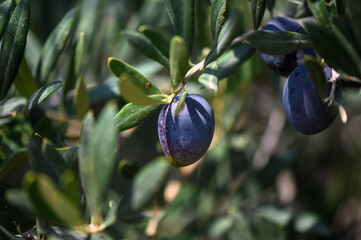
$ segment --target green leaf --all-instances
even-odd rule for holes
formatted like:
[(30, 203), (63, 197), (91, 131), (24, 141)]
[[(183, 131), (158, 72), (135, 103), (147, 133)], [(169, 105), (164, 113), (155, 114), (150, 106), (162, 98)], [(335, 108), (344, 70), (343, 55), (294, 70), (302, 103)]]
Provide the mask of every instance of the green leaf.
[(74, 101), (75, 109), (79, 120), (80, 119), (81, 120), (84, 116), (89, 108), (90, 104), (89, 103), (89, 98), (87, 90), (82, 77), (79, 77), (77, 82), (76, 84), (74, 96)]
[(11, 172), (19, 167), (28, 163), (28, 153), (26, 149), (21, 149), (23, 150), (19, 150), (7, 156), (5, 160), (0, 164), (0, 181)]
[(325, 98), (326, 97), (327, 89), (327, 80), (324, 73), (323, 69), (319, 62), (313, 57), (309, 56), (306, 56), (304, 60), (308, 73), (308, 78), (312, 80), (321, 99)]
[[(355, 34), (357, 39), (358, 39), (359, 46), (361, 49), (361, 30), (360, 26), (361, 22), (361, 16), (360, 11), (361, 13), (361, 7), (358, 1), (352, 0), (348, 0), (346, 1), (347, 7), (347, 13), (349, 17), (352, 27), (353, 31)], [(337, 4), (337, 7), (342, 4), (340, 3), (341, 4)], [(337, 1), (340, 2), (345, 2), (343, 1)]]
[(253, 23), (254, 28), (256, 31), (259, 27), (262, 21), (266, 7), (266, 0), (251, 0), (252, 11)]
[(131, 207), (135, 211), (140, 210), (146, 206), (153, 199), (155, 195), (161, 188), (164, 185), (170, 166), (169, 162), (163, 157), (160, 157), (143, 167), (140, 171), (135, 177), (132, 187)]
[(41, 88), (31, 95), (29, 99), (25, 108), (25, 110), (29, 110), (33, 108), (35, 106), (39, 104), (48, 97), (60, 88), (63, 84), (63, 82), (61, 81), (57, 81), (49, 83)]
[(187, 72), (189, 66), (188, 62), (189, 58), (189, 54), (183, 38), (179, 36), (174, 36), (171, 41), (170, 46), (170, 72), (172, 84), (172, 90), (174, 90), (178, 85), (184, 78), (184, 77)]
[(5, 99), (7, 100), (0, 101), (0, 117), (5, 117), (11, 115), (11, 114), (20, 110), (21, 110), (26, 103), (26, 99), (22, 97), (14, 97), (16, 98)]
[(36, 215), (30, 201), (26, 195), (26, 193), (22, 190), (14, 188), (12, 188), (5, 191), (5, 199), (14, 206), (22, 212), (32, 214), (30, 215), (35, 216)]
[(120, 82), (120, 89), (121, 95), (126, 101), (131, 102), (139, 106), (153, 105), (157, 105), (164, 104), (166, 103), (161, 100), (163, 99), (161, 95), (147, 95), (137, 86), (139, 85), (134, 84), (134, 81), (128, 74), (124, 73), (120, 76), (121, 81)]
[(140, 27), (139, 28), (139, 32), (140, 32), (146, 36), (152, 43), (152, 44), (156, 46), (159, 50), (165, 57), (169, 58), (170, 39), (171, 39), (168, 33), (159, 29), (157, 29), (150, 25), (144, 25)]
[(0, 55), (0, 100), (2, 100), (6, 95), (15, 78), (22, 59), (25, 47), (27, 34), (29, 25), (30, 13), (30, 9), (29, 5), (28, 0), (20, 0), (15, 9), (6, 28), (3, 38), (1, 46)]
[(208, 65), (202, 74), (198, 79), (198, 82), (209, 90), (214, 94), (216, 94), (217, 93), (219, 88), (218, 85), (218, 80), (219, 82), (218, 75), (218, 66), (216, 61)]
[(146, 37), (142, 34), (138, 32), (130, 30), (124, 30), (122, 34), (132, 45), (133, 47), (145, 55), (154, 60), (158, 62), (168, 69), (169, 69), (169, 61), (155, 45)]
[(33, 172), (29, 172), (25, 175), (23, 185), (28, 197), (35, 209), (38, 213), (49, 220), (54, 220), (67, 226), (72, 227), (78, 226), (83, 223), (82, 216), (79, 208), (62, 192), (58, 189), (50, 177), (42, 173), (36, 174)]
[(8, 0), (0, 4), (0, 39), (1, 39), (3, 35), (7, 25), (9, 21), (11, 9), (12, 9), (14, 1), (12, 0)]
[(22, 96), (28, 97), (32, 96), (30, 95), (38, 89), (37, 84), (29, 67), (25, 58), (23, 57), (19, 68), (18, 73), (15, 79), (14, 84), (16, 88)]
[(211, 13), (211, 27), (212, 35), (214, 39), (217, 39), (218, 36), (225, 19), (224, 15), (226, 11), (226, 8), (227, 0), (215, 0), (212, 6)]
[(215, 43), (207, 56), (205, 60), (204, 66), (206, 66), (211, 62), (216, 60), (219, 56), (225, 52), (230, 45), (232, 41), (238, 34), (240, 30), (241, 22), (241, 17), (240, 13), (236, 10), (232, 12), (232, 13), (227, 19), (223, 27), (220, 32), (218, 37)]
[(61, 187), (68, 199), (72, 202), (74, 206), (76, 206), (80, 208), (80, 203), (81, 203), (78, 190), (79, 188), (79, 184), (78, 179), (74, 172), (73, 171), (69, 169), (65, 169), (62, 173), (61, 175), (60, 182)]
[(81, 133), (79, 151), (79, 170), (81, 182), (88, 204), (92, 224), (98, 225), (102, 223), (103, 219), (101, 213), (101, 207), (108, 194), (111, 179), (116, 168), (115, 161), (115, 156), (117, 132), (115, 126), (114, 116), (116, 113), (116, 107), (113, 103), (109, 103), (101, 113), (96, 124), (95, 124), (91, 113), (89, 113), (85, 116)]
[(185, 104), (185, 100), (188, 93), (187, 92), (183, 92), (181, 97), (178, 102), (175, 110), (175, 115), (176, 117), (179, 113), (179, 112), (183, 110)]
[(324, 0), (318, 1), (307, 0), (308, 5), (310, 10), (311, 10), (312, 14), (316, 20), (319, 26), (323, 27), (327, 31), (331, 32), (332, 30), (331, 23), (330, 25), (330, 20), (328, 14), (326, 3)]
[(50, 177), (57, 183), (59, 183), (60, 177), (60, 172), (64, 170), (67, 167), (65, 162), (59, 153), (50, 145), (45, 141), (38, 135), (35, 135), (30, 141), (28, 145), (28, 153), (31, 165), (35, 172), (40, 173), (45, 173)]
[(116, 127), (118, 131), (122, 131), (136, 126), (142, 122), (146, 117), (156, 109), (157, 109), (159, 105), (138, 106), (132, 103), (128, 103), (117, 113), (115, 117)]
[(195, 22), (194, 11), (195, 7), (194, 0), (163, 0), (165, 6), (174, 29), (176, 35), (181, 36), (184, 40), (189, 52), (191, 52), (193, 44), (194, 38)]
[(145, 77), (139, 72), (135, 69), (126, 63), (121, 60), (114, 58), (109, 58), (108, 60), (108, 64), (109, 68), (116, 77), (120, 78), (123, 73), (126, 73), (132, 78), (130, 79), (135, 81), (133, 83), (137, 85), (144, 93), (149, 94), (157, 94), (162, 92)]
[(293, 52), (304, 48), (310, 45), (310, 40), (307, 35), (294, 32), (284, 31), (258, 30), (260, 31), (256, 31), (245, 37), (245, 40), (249, 42), (252, 46), (256, 48), (260, 51), (268, 54), (275, 55), (281, 55), (288, 54)]
[(47, 83), (51, 74), (55, 69), (55, 67), (59, 60), (59, 57), (63, 52), (67, 44), (72, 32), (75, 22), (76, 17), (79, 11), (78, 8), (74, 8), (67, 13), (57, 25), (54, 29), (50, 34), (45, 43), (42, 49), (39, 61), (37, 67), (37, 80), (42, 84)]
[[(349, 46), (348, 42), (336, 28), (333, 28), (336, 34), (336, 35), (328, 32), (322, 28), (314, 24), (310, 23), (306, 23), (305, 26), (306, 30), (307, 30), (312, 41), (312, 45), (316, 50), (325, 60), (330, 66), (345, 73), (356, 77), (361, 78), (361, 74), (360, 61), (357, 56), (354, 50)], [(332, 49), (332, 51), (329, 50)]]
[(217, 76), (219, 80), (220, 80), (228, 76), (236, 70), (241, 64), (252, 56), (255, 51), (250, 45), (246, 44), (240, 44), (230, 49), (223, 54), (217, 59), (218, 71)]
[(74, 67), (75, 75), (77, 75), (81, 74), (81, 71), (83, 64), (84, 51), (85, 51), (84, 47), (85, 41), (85, 33), (83, 32), (81, 32), (77, 42), (76, 45), (74, 60), (75, 62), (74, 61), (75, 66)]

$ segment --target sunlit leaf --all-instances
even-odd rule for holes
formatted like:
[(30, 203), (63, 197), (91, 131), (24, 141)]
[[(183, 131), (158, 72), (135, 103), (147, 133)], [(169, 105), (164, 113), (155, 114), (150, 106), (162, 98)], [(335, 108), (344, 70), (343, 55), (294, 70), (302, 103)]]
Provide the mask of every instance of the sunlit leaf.
[(212, 35), (214, 39), (217, 39), (218, 36), (225, 19), (224, 15), (226, 11), (226, 8), (227, 0), (215, 0), (212, 6), (211, 15), (211, 27)]
[(61, 81), (54, 81), (56, 82), (52, 82), (44, 86), (31, 95), (29, 99), (25, 108), (25, 110), (29, 110), (35, 106), (39, 104), (48, 97), (60, 88), (63, 84), (63, 82)]
[(138, 32), (129, 30), (125, 30), (122, 32), (122, 36), (123, 36), (131, 43), (133, 47), (145, 55), (154, 60), (158, 62), (168, 69), (169, 69), (169, 61), (155, 45), (146, 37), (142, 34)]
[(284, 31), (258, 30), (252, 33), (245, 38), (249, 43), (260, 51), (264, 53), (275, 55), (282, 55), (291, 53), (309, 46), (311, 41), (307, 35), (294, 32)]
[(108, 65), (113, 74), (117, 77), (120, 78), (123, 73), (126, 73), (132, 78), (130, 79), (135, 81), (133, 83), (137, 85), (144, 93), (149, 94), (157, 94), (162, 92), (159, 89), (139, 72), (135, 69), (126, 63), (118, 59), (114, 58), (109, 58), (108, 61)]
[(30, 17), (30, 9), (28, 0), (20, 0), (10, 18), (10, 20), (5, 30), (1, 46), (0, 55), (0, 101), (4, 98), (10, 87), (15, 79), (19, 67), (22, 59), (26, 43), (26, 38), (28, 30)]
[(188, 63), (189, 55), (187, 48), (184, 41), (182, 37), (178, 36), (174, 36), (171, 41), (170, 48), (170, 72), (172, 84), (172, 90), (174, 90), (183, 79), (187, 72), (189, 65)]
[(84, 51), (85, 51), (84, 47), (85, 41), (85, 33), (83, 32), (81, 32), (77, 42), (76, 45), (74, 61), (75, 67), (74, 65), (75, 74), (77, 75), (81, 74), (81, 69), (83, 65)]
[(232, 13), (227, 19), (223, 26), (215, 43), (206, 58), (203, 66), (207, 66), (210, 62), (214, 61), (222, 54), (226, 51), (232, 41), (238, 34), (240, 30), (241, 22), (241, 17), (240, 13), (236, 10), (232, 12)]
[(176, 117), (179, 113), (179, 112), (183, 110), (185, 104), (185, 100), (187, 96), (188, 93), (184, 91), (185, 92), (183, 92), (181, 97), (177, 103), (177, 105), (175, 111), (175, 115)]
[(124, 72), (120, 78), (121, 79), (120, 84), (120, 88), (121, 96), (126, 100), (133, 103), (138, 106), (155, 105), (165, 104), (166, 103), (162, 101), (162, 97), (157, 95), (146, 95), (135, 83), (134, 85), (134, 80), (132, 80), (130, 76), (125, 73)]
[(218, 85), (218, 80), (219, 82), (218, 75), (218, 66), (216, 61), (208, 65), (202, 74), (198, 79), (198, 82), (209, 90), (214, 94), (216, 94), (217, 93), (219, 88)]

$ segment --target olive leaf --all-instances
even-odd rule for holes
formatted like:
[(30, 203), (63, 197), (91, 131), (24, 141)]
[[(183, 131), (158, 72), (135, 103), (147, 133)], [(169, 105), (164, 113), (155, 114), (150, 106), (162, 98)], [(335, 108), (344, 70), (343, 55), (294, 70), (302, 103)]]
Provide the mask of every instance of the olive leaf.
[(262, 21), (263, 17), (266, 7), (266, 0), (251, 0), (252, 13), (253, 21), (253, 25), (255, 30), (257, 30), (259, 27)]
[(189, 64), (188, 65), (189, 54), (183, 38), (179, 36), (174, 36), (171, 41), (170, 48), (170, 71), (172, 87), (173, 91), (183, 79), (188, 70)]
[(224, 15), (226, 11), (227, 0), (215, 0), (212, 6), (211, 13), (211, 27), (212, 35), (214, 39), (217, 39), (218, 36), (225, 19)]
[(165, 57), (169, 58), (170, 37), (168, 33), (159, 29), (157, 29), (150, 25), (144, 25), (140, 27), (139, 28), (139, 32), (140, 32), (146, 36), (159, 50)]
[(208, 65), (205, 69), (201, 76), (198, 78), (198, 82), (209, 90), (214, 94), (216, 94), (217, 93), (219, 88), (218, 85), (218, 80), (219, 82), (218, 75), (218, 66), (216, 61), (214, 61), (214, 62)]
[(14, 1), (12, 0), (8, 0), (0, 4), (0, 40), (2, 37), (4, 32), (9, 21), (11, 9), (12, 9)]
[(319, 62), (313, 57), (309, 56), (306, 56), (304, 60), (305, 64), (307, 68), (308, 76), (308, 78), (312, 80), (314, 84), (319, 95), (322, 99), (326, 97), (327, 89), (327, 80), (324, 73), (323, 69)]
[(0, 55), (0, 101), (4, 98), (10, 87), (15, 79), (17, 73), (22, 59), (26, 43), (26, 39), (28, 31), (29, 26), (30, 14), (30, 9), (28, 0), (20, 0), (16, 6), (11, 16), (8, 24), (5, 30), (1, 46)]

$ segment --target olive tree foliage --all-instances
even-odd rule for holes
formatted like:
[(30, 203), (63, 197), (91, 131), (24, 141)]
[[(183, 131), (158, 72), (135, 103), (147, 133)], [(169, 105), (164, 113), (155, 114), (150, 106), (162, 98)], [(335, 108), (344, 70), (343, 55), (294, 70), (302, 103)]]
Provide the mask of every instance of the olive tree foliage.
[[(55, 6), (43, 5), (27, 0), (5, 0), (0, 6), (0, 239), (264, 239), (330, 239), (337, 235), (345, 239), (341, 201), (346, 207), (357, 196), (360, 183), (356, 180), (361, 166), (353, 159), (361, 147), (357, 142), (357, 131), (350, 131), (361, 108), (360, 82), (361, 78), (361, 4), (356, 0), (137, 0), (79, 0), (72, 3), (59, 1), (65, 10), (59, 18), (53, 16)], [(286, 55), (308, 47), (316, 53), (303, 58), (310, 79), (324, 102), (337, 107), (340, 120), (318, 136), (303, 136), (296, 132), (285, 120), (281, 102), (284, 77), (278, 76), (264, 65), (259, 54)], [(188, 94), (197, 94), (206, 98), (215, 111), (211, 126), (213, 139), (208, 152), (193, 165), (178, 168), (163, 151), (157, 135), (157, 118), (160, 111), (177, 99), (173, 117), (183, 116)], [(288, 16), (303, 25), (304, 33), (262, 29), (268, 21), (279, 16)], [(39, 35), (44, 24), (53, 25), (43, 40)], [(332, 69), (332, 80), (325, 77), (323, 67)], [(340, 171), (337, 159), (343, 151), (344, 164)], [(324, 167), (325, 160), (330, 160), (328, 169)], [(319, 191), (319, 184), (327, 186)]]

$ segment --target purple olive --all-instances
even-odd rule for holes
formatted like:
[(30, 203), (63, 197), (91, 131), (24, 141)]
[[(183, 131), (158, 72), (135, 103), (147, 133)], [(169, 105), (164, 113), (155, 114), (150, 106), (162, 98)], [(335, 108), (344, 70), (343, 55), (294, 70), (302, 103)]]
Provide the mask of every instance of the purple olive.
[[(271, 55), (263, 53), (260, 53), (260, 56), (267, 66), (279, 75), (287, 77), (298, 65), (302, 64), (304, 59), (304, 55), (311, 55), (315, 56), (315, 53), (312, 48), (308, 47), (303, 49), (302, 49), (289, 54), (283, 55)], [(277, 17), (267, 22), (263, 28), (263, 30), (284, 31), (289, 31), (303, 34), (307, 34), (306, 33), (302, 26), (296, 21), (290, 18), (286, 17)]]
[(161, 111), (158, 120), (158, 133), (161, 145), (166, 156), (174, 166), (179, 167), (186, 166), (192, 164), (201, 158), (207, 151), (211, 143), (213, 136), (215, 124), (214, 114), (212, 108), (205, 98), (196, 94), (187, 94), (185, 100), (183, 109), (176, 116), (175, 111), (181, 96), (176, 96), (170, 104), (164, 106)]
[[(283, 104), (286, 116), (291, 125), (299, 132), (307, 135), (319, 133), (329, 127), (334, 120), (338, 112), (337, 106), (333, 105), (330, 106), (321, 99), (312, 80), (308, 79), (306, 66), (303, 64), (297, 67), (289, 76), (285, 84), (283, 91)], [(324, 71), (325, 75), (328, 80), (333, 76), (327, 68)], [(330, 92), (330, 83), (328, 89)]]

